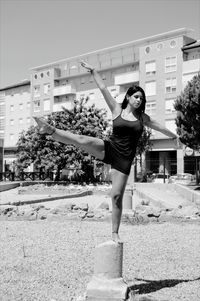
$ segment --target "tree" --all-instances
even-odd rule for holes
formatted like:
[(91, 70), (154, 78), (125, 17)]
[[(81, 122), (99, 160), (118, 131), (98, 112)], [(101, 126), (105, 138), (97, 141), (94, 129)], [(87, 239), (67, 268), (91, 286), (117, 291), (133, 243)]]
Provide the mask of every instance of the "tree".
[[(22, 132), (17, 144), (17, 166), (21, 171), (32, 163), (40, 170), (57, 170), (57, 181), (59, 178), (60, 170), (62, 170), (66, 165), (69, 166), (73, 165), (74, 168), (81, 168), (78, 173), (83, 173), (88, 176), (92, 177), (93, 173), (93, 165), (95, 158), (82, 150), (72, 145), (67, 145), (54, 141), (50, 136), (40, 135), (38, 131), (38, 127), (31, 126), (27, 131)], [(53, 124), (59, 129), (68, 130), (73, 133), (85, 135), (102, 138), (105, 138), (106, 134), (109, 129), (109, 122), (106, 117), (107, 117), (106, 110), (96, 108), (95, 105), (87, 106), (88, 99), (82, 99), (79, 101), (75, 100), (73, 110), (64, 109), (60, 112), (55, 112), (48, 116), (47, 121), (48, 123)]]
[(200, 149), (200, 72), (198, 75), (193, 77), (193, 78), (187, 85), (184, 90), (181, 94), (176, 100), (174, 106), (177, 111), (176, 126), (177, 124), (177, 133), (179, 136), (181, 142), (193, 149), (198, 150)]

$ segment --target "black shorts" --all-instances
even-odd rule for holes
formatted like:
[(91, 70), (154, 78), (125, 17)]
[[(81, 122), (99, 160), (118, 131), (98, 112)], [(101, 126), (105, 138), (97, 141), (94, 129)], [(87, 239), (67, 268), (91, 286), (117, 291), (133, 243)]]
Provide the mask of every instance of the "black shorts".
[(131, 157), (130, 159), (125, 157), (121, 154), (119, 154), (115, 148), (110, 142), (110, 141), (105, 140), (104, 142), (105, 152), (105, 156), (103, 160), (102, 161), (107, 164), (111, 164), (111, 168), (113, 168), (129, 176), (131, 167), (133, 160)]

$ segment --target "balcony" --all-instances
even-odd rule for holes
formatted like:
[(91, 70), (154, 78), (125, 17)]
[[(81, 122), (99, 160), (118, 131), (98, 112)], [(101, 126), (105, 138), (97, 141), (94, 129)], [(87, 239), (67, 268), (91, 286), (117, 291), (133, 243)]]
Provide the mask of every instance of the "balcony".
[(139, 82), (139, 71), (133, 71), (135, 72), (131, 72), (120, 74), (115, 76), (115, 85), (123, 85), (132, 83), (137, 82)]
[(183, 74), (194, 73), (198, 73), (200, 70), (200, 59), (193, 59), (195, 60), (184, 61), (183, 64)]
[(75, 88), (74, 88), (70, 85), (67, 85), (63, 86), (59, 86), (54, 88), (53, 93), (54, 96), (59, 96), (72, 94), (76, 94), (76, 92)]

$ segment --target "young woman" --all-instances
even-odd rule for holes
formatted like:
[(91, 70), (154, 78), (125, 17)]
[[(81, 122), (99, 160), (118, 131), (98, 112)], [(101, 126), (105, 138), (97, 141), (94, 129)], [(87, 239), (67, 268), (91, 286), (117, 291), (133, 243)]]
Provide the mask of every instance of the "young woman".
[(112, 239), (117, 242), (120, 241), (119, 234), (118, 235), (122, 211), (122, 201), (125, 188), (133, 159), (134, 159), (138, 141), (142, 134), (143, 128), (144, 125), (160, 132), (172, 138), (177, 138), (176, 135), (155, 121), (152, 120), (148, 115), (144, 113), (146, 100), (145, 94), (142, 88), (138, 86), (133, 86), (128, 89), (122, 104), (117, 103), (115, 99), (111, 95), (98, 73), (93, 67), (82, 60), (81, 64), (85, 69), (93, 75), (95, 82), (102, 93), (112, 114), (113, 126), (113, 133), (106, 142), (98, 138), (75, 134), (55, 128), (47, 123), (43, 118), (34, 117), (39, 127), (39, 132), (42, 134), (50, 134), (54, 140), (67, 144), (72, 144), (83, 149), (100, 160), (111, 165), (112, 173), (112, 188), (111, 192), (112, 202)]

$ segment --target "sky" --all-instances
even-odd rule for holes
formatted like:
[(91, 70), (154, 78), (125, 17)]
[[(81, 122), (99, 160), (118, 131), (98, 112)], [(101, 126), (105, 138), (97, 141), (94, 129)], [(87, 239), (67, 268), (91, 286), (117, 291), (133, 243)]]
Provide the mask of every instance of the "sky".
[(86, 53), (139, 39), (180, 28), (187, 28), (194, 29), (194, 39), (200, 39), (200, 0), (72, 0), (0, 0), (0, 88), (15, 84), (25, 79), (30, 79), (30, 69), (45, 64)]

